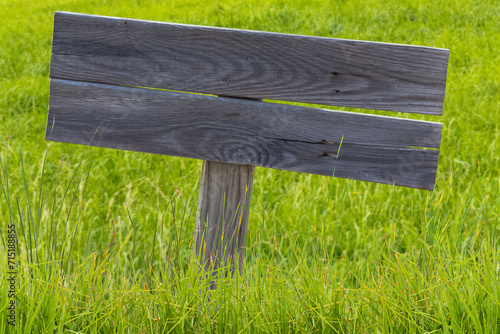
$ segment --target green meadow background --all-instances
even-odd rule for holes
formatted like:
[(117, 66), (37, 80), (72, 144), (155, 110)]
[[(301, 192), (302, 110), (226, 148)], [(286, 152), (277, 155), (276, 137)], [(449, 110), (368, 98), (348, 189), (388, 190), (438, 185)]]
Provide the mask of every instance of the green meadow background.
[[(0, 0), (0, 233), (0, 333), (157, 333), (212, 332), (332, 333), (500, 333), (500, 177), (500, 3), (496, 0), (449, 0), (229, 1), (114, 1)], [(192, 24), (450, 48), (447, 86), (443, 117), (362, 111), (366, 112), (444, 122), (436, 186), (434, 192), (259, 168), (255, 172), (244, 272), (231, 279), (220, 279), (220, 288), (207, 295), (204, 280), (199, 277), (193, 257), (193, 237), (201, 161), (44, 141), (48, 101), (53, 11), (67, 11)], [(6, 248), (9, 224), (15, 224), (17, 237), (16, 326), (10, 326)]]

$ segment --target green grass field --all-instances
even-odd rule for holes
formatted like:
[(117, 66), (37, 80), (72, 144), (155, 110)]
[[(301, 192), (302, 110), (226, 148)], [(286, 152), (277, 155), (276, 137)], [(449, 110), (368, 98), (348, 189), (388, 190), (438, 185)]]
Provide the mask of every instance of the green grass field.
[[(500, 333), (500, 5), (497, 0), (476, 0), (262, 1), (116, 1), (56, 1), (0, 0), (0, 199), (1, 255), (0, 276), (0, 333), (172, 333), (197, 332), (362, 333)], [(444, 122), (442, 145), (436, 187), (433, 192), (260, 168), (256, 168), (244, 273), (224, 281), (211, 295), (209, 304), (194, 264), (193, 243), (198, 184), (202, 161), (48, 142), (44, 140), (49, 90), (48, 72), (50, 59), (53, 12), (59, 10), (193, 24), (450, 48), (451, 52), (443, 117), (404, 115), (386, 112), (382, 114)], [(8, 265), (6, 251), (9, 224), (16, 224), (18, 241), (16, 326), (9, 326)]]

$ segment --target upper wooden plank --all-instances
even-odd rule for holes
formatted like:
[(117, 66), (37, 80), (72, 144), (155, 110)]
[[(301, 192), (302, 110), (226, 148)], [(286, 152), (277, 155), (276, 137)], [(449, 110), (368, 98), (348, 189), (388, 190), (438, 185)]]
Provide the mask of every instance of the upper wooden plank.
[(50, 76), (54, 78), (117, 85), (128, 85), (249, 98), (278, 100), (382, 110), (441, 115), (443, 107), (449, 50), (425, 47), (273, 33), (165, 23), (60, 12), (55, 12), (53, 51)]

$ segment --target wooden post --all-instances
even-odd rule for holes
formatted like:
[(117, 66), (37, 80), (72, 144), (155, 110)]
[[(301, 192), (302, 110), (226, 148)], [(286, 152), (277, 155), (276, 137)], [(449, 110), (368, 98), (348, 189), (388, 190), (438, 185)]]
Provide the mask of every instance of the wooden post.
[[(254, 171), (254, 166), (204, 161), (202, 168), (197, 215), (196, 234), (196, 253), (205, 271), (215, 271), (223, 266), (230, 265), (231, 276), (234, 274), (235, 260), (235, 251), (238, 251), (238, 266), (241, 273), (243, 266), (243, 253), (247, 229)], [(216, 284), (212, 281), (210, 289), (215, 289)]]

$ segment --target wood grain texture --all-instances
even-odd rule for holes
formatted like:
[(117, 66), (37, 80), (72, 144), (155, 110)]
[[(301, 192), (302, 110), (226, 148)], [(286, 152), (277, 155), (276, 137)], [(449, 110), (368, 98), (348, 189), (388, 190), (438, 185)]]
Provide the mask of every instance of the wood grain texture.
[(268, 99), (340, 106), (440, 115), (443, 107), (449, 50), (424, 47), (283, 34), (154, 22), (59, 12), (55, 13), (53, 48), (50, 76), (54, 78), (118, 85), (128, 85), (259, 99)]
[[(254, 166), (204, 161), (202, 167), (197, 215), (196, 236), (196, 250), (203, 267), (207, 272), (218, 269), (222, 266), (229, 266), (234, 274), (236, 250), (238, 255), (238, 267), (241, 273), (243, 267), (244, 247), (247, 229), (254, 171)], [(212, 288), (215, 288), (215, 282), (212, 282)]]
[[(418, 149), (406, 147), (439, 147), (442, 124), (438, 123), (352, 113), (328, 111), (319, 109), (235, 99), (88, 83), (52, 79), (49, 112), (46, 134), (47, 140), (183, 157), (238, 164), (243, 164), (323, 175), (354, 179), (426, 189), (432, 189), (434, 185), (439, 151)], [(338, 158), (339, 144), (343, 137), (343, 141)]]

